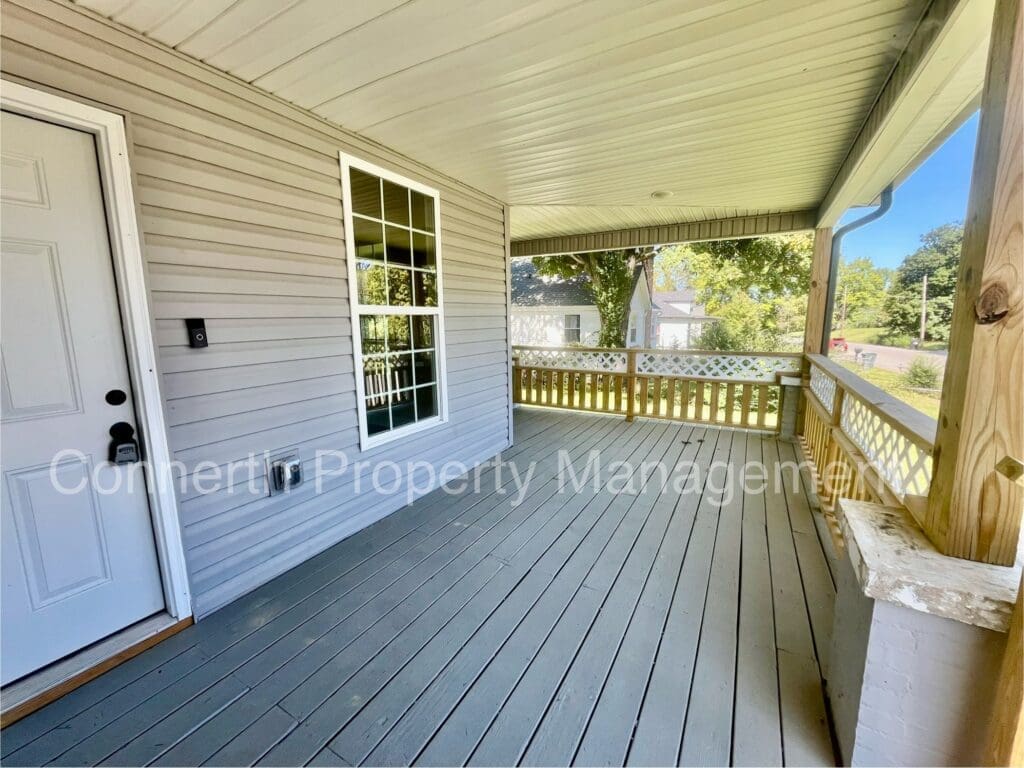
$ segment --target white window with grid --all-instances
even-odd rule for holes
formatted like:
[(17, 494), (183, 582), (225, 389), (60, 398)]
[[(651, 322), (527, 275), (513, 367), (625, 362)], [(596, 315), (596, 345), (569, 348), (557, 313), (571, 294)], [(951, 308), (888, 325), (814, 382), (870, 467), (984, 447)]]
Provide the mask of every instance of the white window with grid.
[(344, 210), (361, 446), (365, 449), (447, 421), (443, 310), (441, 286), (440, 199), (438, 191), (357, 158), (340, 153)]
[(564, 317), (564, 343), (579, 343), (581, 340), (581, 315), (577, 314), (566, 314)]

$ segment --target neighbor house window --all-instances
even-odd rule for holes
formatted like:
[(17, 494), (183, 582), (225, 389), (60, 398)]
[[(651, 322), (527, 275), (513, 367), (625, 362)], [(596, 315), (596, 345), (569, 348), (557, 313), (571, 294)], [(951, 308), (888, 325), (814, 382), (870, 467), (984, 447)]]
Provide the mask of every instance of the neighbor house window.
[(580, 324), (581, 315), (577, 314), (567, 314), (564, 318), (564, 343), (579, 343), (581, 339)]
[(440, 199), (437, 191), (342, 153), (341, 163), (356, 369), (360, 428), (363, 448), (445, 421), (446, 413), (440, 246)]

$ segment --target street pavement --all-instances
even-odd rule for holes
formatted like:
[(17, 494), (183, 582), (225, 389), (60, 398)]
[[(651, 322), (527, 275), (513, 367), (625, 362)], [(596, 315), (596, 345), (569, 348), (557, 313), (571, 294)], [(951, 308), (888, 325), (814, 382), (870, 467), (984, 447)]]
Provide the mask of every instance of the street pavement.
[(834, 351), (833, 356), (843, 359), (854, 360), (856, 351), (863, 353), (875, 353), (877, 356), (874, 367), (884, 370), (900, 373), (905, 371), (915, 357), (924, 357), (932, 364), (944, 371), (947, 354), (946, 350), (930, 351), (862, 343), (850, 343), (848, 353)]

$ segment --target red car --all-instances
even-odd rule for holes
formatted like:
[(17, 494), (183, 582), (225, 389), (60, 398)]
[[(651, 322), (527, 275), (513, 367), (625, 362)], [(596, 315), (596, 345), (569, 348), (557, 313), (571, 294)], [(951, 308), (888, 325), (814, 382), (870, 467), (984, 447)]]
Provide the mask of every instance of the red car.
[(830, 350), (836, 350), (844, 353), (848, 351), (848, 344), (844, 337), (833, 337), (830, 342)]

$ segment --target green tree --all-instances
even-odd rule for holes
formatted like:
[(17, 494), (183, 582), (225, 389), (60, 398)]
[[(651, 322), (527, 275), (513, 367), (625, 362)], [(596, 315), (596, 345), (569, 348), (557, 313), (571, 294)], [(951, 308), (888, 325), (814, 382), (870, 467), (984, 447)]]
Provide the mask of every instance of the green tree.
[(885, 316), (885, 297), (891, 278), (891, 271), (877, 267), (867, 258), (861, 258), (840, 262), (833, 320), (833, 328), (844, 329), (848, 327), (877, 327), (884, 324)]
[(896, 271), (884, 303), (884, 309), (888, 317), (887, 326), (891, 334), (917, 336), (919, 332), (923, 280), (927, 275), (928, 283), (926, 310), (926, 339), (948, 342), (953, 301), (963, 235), (962, 224), (945, 224), (921, 236), (922, 246), (906, 257)]
[(601, 321), (598, 345), (604, 347), (624, 347), (630, 300), (636, 268), (653, 253), (645, 248), (625, 251), (608, 251), (541, 257), (534, 257), (533, 262), (539, 274), (569, 279), (582, 274), (588, 277), (588, 288), (594, 299)]
[(718, 289), (723, 296), (731, 296), (737, 288), (751, 293), (777, 296), (783, 295), (806, 294), (808, 290), (811, 259), (813, 247), (813, 235), (809, 233), (792, 234), (733, 240), (722, 240), (693, 243), (690, 247), (695, 253), (707, 255), (710, 267), (729, 271), (729, 279), (715, 282), (713, 288)]
[(719, 318), (718, 322), (706, 329), (697, 342), (698, 347), (706, 349), (775, 351), (785, 348), (787, 339), (803, 331), (813, 240), (811, 234), (802, 234), (692, 243), (688, 267), (692, 287), (696, 290), (698, 302), (704, 305), (709, 315)]
[(716, 314), (718, 318), (716, 322), (705, 328), (694, 344), (697, 348), (715, 351), (745, 351), (749, 350), (772, 351), (780, 349), (782, 345), (782, 337), (773, 316), (775, 307), (759, 298), (755, 298), (744, 292), (737, 292), (727, 303), (719, 308)]
[(660, 292), (669, 292), (683, 289), (690, 284), (689, 263), (692, 256), (692, 251), (686, 243), (659, 248), (654, 257), (654, 290)]

